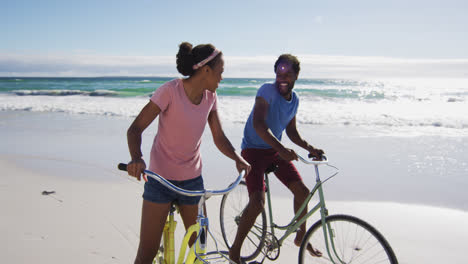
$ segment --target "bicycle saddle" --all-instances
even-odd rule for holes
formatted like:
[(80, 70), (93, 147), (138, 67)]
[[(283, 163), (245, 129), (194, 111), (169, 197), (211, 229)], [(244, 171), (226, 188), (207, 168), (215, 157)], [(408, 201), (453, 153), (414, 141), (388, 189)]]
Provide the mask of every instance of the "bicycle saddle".
[(278, 168), (279, 167), (275, 164), (271, 164), (265, 171), (265, 174), (268, 174), (272, 172), (274, 173)]

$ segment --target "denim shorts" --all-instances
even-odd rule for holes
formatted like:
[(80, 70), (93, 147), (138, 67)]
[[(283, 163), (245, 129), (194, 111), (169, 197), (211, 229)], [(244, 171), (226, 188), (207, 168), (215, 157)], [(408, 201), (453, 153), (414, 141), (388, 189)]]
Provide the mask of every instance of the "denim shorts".
[[(145, 183), (144, 188), (143, 199), (151, 202), (158, 203), (168, 203), (175, 202), (181, 205), (194, 205), (199, 203), (200, 197), (198, 196), (187, 196), (176, 193), (172, 191), (160, 183), (156, 180), (148, 176), (148, 181)], [(167, 180), (176, 186), (184, 189), (191, 190), (204, 190), (204, 185), (202, 176), (201, 175), (195, 178), (183, 181)]]

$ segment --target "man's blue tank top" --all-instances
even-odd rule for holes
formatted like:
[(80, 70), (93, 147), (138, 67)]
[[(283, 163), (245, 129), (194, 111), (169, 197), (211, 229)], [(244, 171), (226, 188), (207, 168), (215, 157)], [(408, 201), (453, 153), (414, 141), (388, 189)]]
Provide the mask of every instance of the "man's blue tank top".
[[(299, 99), (295, 92), (292, 92), (292, 96), (290, 101), (285, 100), (278, 91), (275, 85), (271, 83), (266, 83), (260, 87), (257, 93), (257, 97), (263, 97), (269, 105), (266, 121), (268, 127), (276, 138), (281, 141), (283, 131), (296, 114), (298, 109)], [(272, 147), (264, 142), (257, 134), (253, 126), (253, 109), (250, 114), (244, 129), (244, 135), (241, 147), (243, 149), (250, 148), (267, 149)]]

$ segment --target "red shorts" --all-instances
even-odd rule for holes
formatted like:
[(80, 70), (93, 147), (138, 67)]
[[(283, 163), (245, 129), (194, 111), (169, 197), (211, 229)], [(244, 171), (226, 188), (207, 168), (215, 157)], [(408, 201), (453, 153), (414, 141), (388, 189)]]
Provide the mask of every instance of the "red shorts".
[(286, 186), (289, 186), (289, 184), (297, 181), (303, 181), (296, 168), (291, 161), (286, 161), (280, 158), (278, 153), (273, 149), (260, 149), (248, 148), (242, 150), (241, 155), (251, 166), (251, 172), (245, 177), (249, 195), (255, 192), (265, 191), (265, 186), (264, 175), (265, 171), (270, 165), (274, 164), (279, 168), (274, 173), (279, 180)]

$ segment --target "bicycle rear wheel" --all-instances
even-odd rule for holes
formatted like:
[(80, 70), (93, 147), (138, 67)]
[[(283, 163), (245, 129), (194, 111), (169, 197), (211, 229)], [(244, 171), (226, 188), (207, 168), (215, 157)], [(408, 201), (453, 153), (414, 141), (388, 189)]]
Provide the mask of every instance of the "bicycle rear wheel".
[[(352, 216), (344, 215), (334, 215), (326, 217), (327, 233), (331, 231), (332, 236), (328, 235), (328, 242), (332, 261), (328, 255), (321, 220), (317, 221), (307, 232), (300, 248), (299, 255), (299, 264), (312, 263), (376, 263), (383, 264), (387, 263), (394, 264), (398, 263), (397, 259), (391, 247), (384, 237), (373, 227), (362, 220)], [(307, 249), (309, 243), (323, 254), (322, 257), (316, 257), (311, 255)], [(335, 247), (335, 251), (331, 245), (330, 236)]]
[[(223, 238), (227, 247), (231, 248), (237, 232), (239, 222), (243, 212), (249, 202), (249, 198), (246, 184), (243, 180), (233, 191), (223, 196), (220, 208), (220, 224)], [(241, 258), (244, 260), (251, 260), (258, 256), (262, 249), (264, 244), (267, 229), (266, 224), (266, 215), (263, 209), (261, 213), (257, 218), (255, 223), (243, 243), (241, 251)]]

